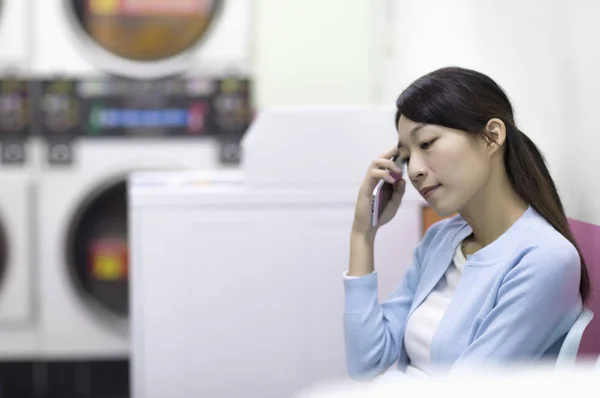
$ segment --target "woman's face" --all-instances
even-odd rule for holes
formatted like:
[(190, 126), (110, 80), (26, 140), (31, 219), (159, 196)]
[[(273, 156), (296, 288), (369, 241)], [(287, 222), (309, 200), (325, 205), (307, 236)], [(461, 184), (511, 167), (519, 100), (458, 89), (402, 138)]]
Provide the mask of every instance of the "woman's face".
[(408, 176), (413, 185), (425, 199), (440, 215), (445, 216), (461, 210), (477, 193), (484, 186), (490, 174), (491, 166), (491, 161), (485, 140), (477, 135), (440, 126), (420, 124), (401, 116), (398, 125), (398, 141), (399, 155), (405, 162), (408, 172)]

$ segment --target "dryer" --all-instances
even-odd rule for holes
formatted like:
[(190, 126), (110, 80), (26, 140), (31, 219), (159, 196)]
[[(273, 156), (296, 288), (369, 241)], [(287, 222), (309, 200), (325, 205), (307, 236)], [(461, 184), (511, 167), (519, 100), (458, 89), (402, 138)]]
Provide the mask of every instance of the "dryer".
[(39, 352), (39, 332), (37, 320), (36, 267), (35, 261), (36, 245), (35, 191), (38, 168), (36, 147), (30, 133), (29, 110), (30, 99), (27, 80), (3, 76), (0, 80), (0, 362), (8, 362), (36, 357)]
[(74, 144), (73, 150), (77, 157), (77, 164), (45, 169), (39, 188), (39, 208), (40, 257), (44, 263), (39, 277), (44, 309), (41, 321), (43, 336), (42, 352), (46, 358), (81, 358), (126, 357), (129, 351), (128, 318), (128, 273), (126, 180), (128, 173), (135, 170), (192, 169), (214, 169), (215, 153), (192, 141), (119, 142), (115, 140), (83, 140)]
[[(172, 0), (168, 2), (121, 0), (42, 0), (33, 8), (35, 53), (31, 63), (32, 74), (37, 78), (55, 84), (57, 76), (68, 84), (56, 83), (44, 101), (48, 112), (43, 128), (63, 132), (44, 137), (42, 168), (38, 192), (40, 278), (42, 351), (47, 358), (81, 359), (127, 357), (129, 351), (127, 293), (127, 269), (125, 178), (133, 170), (228, 168), (222, 161), (230, 157), (229, 136), (237, 150), (239, 131), (235, 117), (247, 118), (240, 108), (235, 87), (214, 104), (228, 114), (220, 123), (229, 133), (219, 139), (200, 139), (188, 137), (136, 138), (119, 136), (119, 126), (135, 124), (142, 118), (146, 124), (156, 124), (156, 113), (152, 112), (153, 105), (144, 104), (145, 112), (119, 112), (120, 103), (98, 107), (90, 102), (85, 105), (94, 108), (80, 109), (69, 80), (100, 78), (86, 86), (87, 92), (109, 86), (118, 91), (124, 81), (101, 82), (102, 78), (113, 75), (161, 84), (161, 78), (178, 74), (213, 76), (247, 76), (251, 71), (253, 0)], [(191, 125), (186, 127), (188, 134), (204, 123), (205, 106), (199, 103), (184, 116), (177, 109), (166, 116), (168, 124), (181, 125), (183, 116)], [(86, 129), (80, 128), (79, 111), (90, 115)], [(128, 45), (121, 40), (124, 35), (132, 39)], [(115, 127), (95, 129), (96, 124)], [(151, 101), (156, 98), (149, 95), (143, 98)], [(165, 3), (169, 8), (156, 8)]]
[[(206, 170), (237, 169), (220, 159), (219, 144), (216, 140), (203, 139), (197, 135), (210, 134), (219, 119), (200, 113), (212, 107), (205, 95), (220, 84), (207, 80), (201, 81), (181, 79), (157, 82), (153, 90), (148, 82), (94, 79), (95, 80), (45, 82), (38, 116), (46, 161), (42, 168), (38, 191), (40, 285), (43, 307), (41, 314), (41, 349), (45, 358), (52, 360), (126, 359), (129, 353), (128, 269), (126, 180), (130, 172), (144, 170)], [(187, 102), (182, 96), (161, 101), (159, 93), (174, 85), (196, 97)], [(121, 93), (131, 93), (130, 97), (123, 99)], [(114, 96), (105, 93), (115, 91), (121, 94)]]
[(27, 83), (22, 77), (27, 71), (31, 62), (32, 41), (31, 28), (31, 0), (1, 0), (0, 6), (0, 193), (0, 361), (13, 361), (36, 356), (39, 343), (35, 319), (35, 283), (34, 276), (35, 244), (34, 237), (35, 219), (34, 215), (36, 155), (33, 151), (34, 142), (29, 133)]
[(18, 170), (8, 170), (3, 164), (0, 168), (0, 189), (2, 193), (0, 197), (0, 361), (22, 359), (36, 357), (39, 347), (39, 336), (35, 319), (34, 304), (35, 295), (34, 286), (34, 220), (33, 216), (34, 204), (34, 182), (30, 172), (25, 168)]
[(155, 78), (184, 73), (211, 75), (225, 73), (251, 74), (252, 28), (252, 20), (254, 12), (254, 0), (171, 0), (167, 2), (123, 0), (45, 0), (36, 3), (35, 24), (36, 56), (33, 63), (33, 72), (41, 74), (78, 75), (94, 75), (106, 72), (111, 74), (135, 78)]

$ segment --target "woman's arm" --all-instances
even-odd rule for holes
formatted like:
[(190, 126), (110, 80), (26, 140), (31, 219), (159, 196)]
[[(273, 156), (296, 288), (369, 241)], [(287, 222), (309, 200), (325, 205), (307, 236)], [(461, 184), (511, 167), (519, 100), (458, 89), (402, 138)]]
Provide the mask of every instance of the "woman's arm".
[(345, 302), (344, 323), (347, 367), (350, 376), (354, 379), (370, 379), (384, 372), (398, 359), (404, 327), (420, 277), (421, 252), (423, 248), (423, 242), (414, 250), (413, 262), (405, 274), (402, 284), (395, 289), (388, 300), (381, 304), (378, 303), (378, 286), (377, 275), (373, 270), (373, 242), (370, 238), (353, 235), (351, 239), (351, 256), (349, 278), (344, 279), (345, 295)]
[(351, 277), (362, 276), (372, 273), (374, 270), (374, 241), (375, 237), (374, 233), (357, 233), (353, 232), (351, 235), (350, 248), (350, 258), (349, 269), (346, 275)]

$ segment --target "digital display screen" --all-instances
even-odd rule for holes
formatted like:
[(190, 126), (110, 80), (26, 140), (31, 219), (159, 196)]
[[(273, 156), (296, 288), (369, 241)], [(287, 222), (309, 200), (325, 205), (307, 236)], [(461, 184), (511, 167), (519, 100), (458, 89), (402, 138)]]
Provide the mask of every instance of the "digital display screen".
[(201, 133), (204, 126), (203, 122), (206, 116), (208, 106), (203, 103), (195, 107), (183, 108), (149, 109), (128, 109), (98, 106), (93, 107), (90, 113), (90, 126), (91, 130), (102, 129), (147, 128), (184, 129), (192, 133)]

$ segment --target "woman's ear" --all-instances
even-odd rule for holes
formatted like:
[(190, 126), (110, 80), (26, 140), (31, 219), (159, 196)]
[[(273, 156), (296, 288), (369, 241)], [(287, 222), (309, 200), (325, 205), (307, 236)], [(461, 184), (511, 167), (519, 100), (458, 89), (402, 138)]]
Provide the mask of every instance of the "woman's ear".
[(503, 145), (506, 139), (506, 127), (504, 123), (501, 119), (497, 118), (493, 118), (488, 121), (486, 126), (486, 130), (488, 138), (487, 143), (487, 147), (491, 154), (497, 152)]

